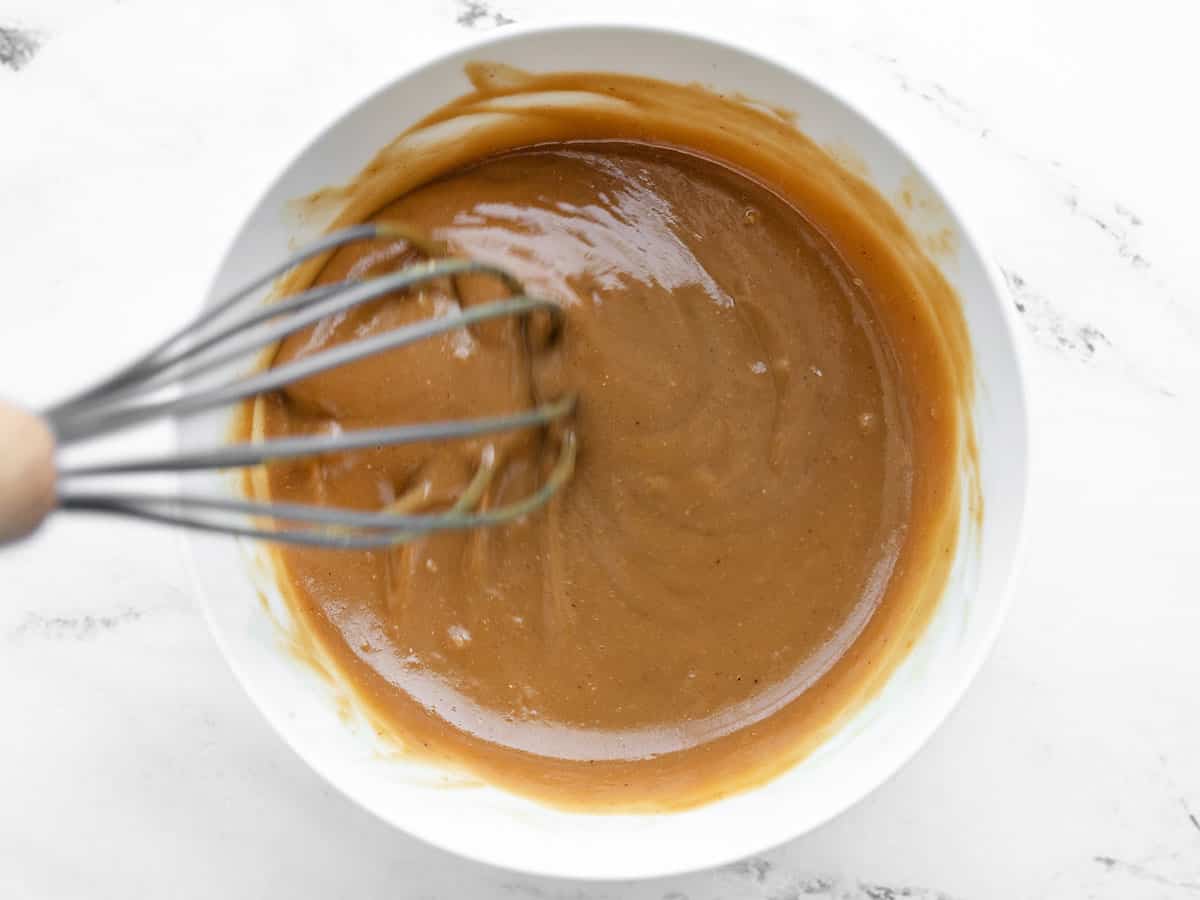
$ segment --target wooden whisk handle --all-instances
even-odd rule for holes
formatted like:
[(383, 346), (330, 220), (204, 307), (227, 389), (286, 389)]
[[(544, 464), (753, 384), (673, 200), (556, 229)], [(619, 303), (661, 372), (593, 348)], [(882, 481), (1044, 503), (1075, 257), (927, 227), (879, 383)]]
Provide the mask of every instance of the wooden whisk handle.
[(33, 532), (54, 508), (56, 495), (55, 439), (47, 423), (40, 417), (0, 400), (0, 544), (18, 540)]

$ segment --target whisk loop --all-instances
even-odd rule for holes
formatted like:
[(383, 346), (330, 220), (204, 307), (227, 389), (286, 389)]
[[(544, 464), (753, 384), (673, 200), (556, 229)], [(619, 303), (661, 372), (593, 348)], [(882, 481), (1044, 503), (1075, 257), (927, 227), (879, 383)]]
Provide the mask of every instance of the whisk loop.
[[(551, 317), (550, 340), (561, 330), (561, 309), (551, 301), (526, 295), (519, 280), (502, 268), (475, 260), (445, 256), (442, 246), (395, 223), (377, 223), (346, 228), (318, 240), (203, 312), (138, 358), (91, 387), (49, 408), (42, 414), (60, 447), (81, 443), (162, 417), (180, 417), (228, 406), (353, 361), (483, 322), (513, 316), (526, 320), (539, 312)], [(420, 513), (406, 497), (376, 512), (301, 504), (263, 502), (229, 497), (86, 489), (80, 486), (90, 478), (261, 466), (275, 461), (394, 445), (458, 439), (530, 428), (546, 429), (572, 415), (576, 398), (569, 396), (509, 414), (258, 441), (128, 460), (57, 467), (57, 509), (116, 514), (194, 529), (287, 543), (350, 548), (386, 547), (434, 532), (494, 525), (517, 520), (544, 505), (572, 476), (577, 452), (576, 439), (569, 427), (557, 431), (558, 458), (540, 486), (526, 497), (492, 508), (481, 508), (494, 471), (494, 458), (485, 456), (473, 480), (449, 510)], [(290, 334), (363, 303), (439, 279), (449, 279), (457, 292), (457, 277), (472, 274), (494, 275), (510, 293), (510, 297), (462, 308), (453, 315), (425, 320), (323, 350), (310, 356), (212, 386), (196, 386), (197, 379), (272, 346)], [(347, 244), (378, 238), (402, 240), (430, 258), (387, 274), (314, 287), (269, 305), (240, 309), (254, 293), (303, 262)], [(183, 384), (175, 396), (160, 396)]]

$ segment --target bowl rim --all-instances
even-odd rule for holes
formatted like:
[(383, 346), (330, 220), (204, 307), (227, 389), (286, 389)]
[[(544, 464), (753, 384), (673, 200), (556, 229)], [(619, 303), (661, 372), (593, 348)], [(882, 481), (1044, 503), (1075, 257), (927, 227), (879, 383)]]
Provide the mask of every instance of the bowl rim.
[[(996, 608), (988, 625), (958, 672), (957, 683), (939, 702), (940, 708), (879, 773), (860, 779), (853, 790), (847, 790), (837, 808), (806, 823), (802, 828), (782, 826), (776, 839), (744, 839), (730, 832), (724, 851), (698, 864), (673, 857), (667, 865), (622, 866), (616, 874), (578, 873), (548, 858), (544, 865), (516, 864), (487, 845), (455, 845), (397, 823), (343, 787), (337, 775), (294, 742), (277, 720), (277, 714), (264, 703), (224, 637), (202, 583), (195, 543), (189, 540), (184, 559), (208, 629), (237, 682), (283, 743), (340, 795), (405, 836), (453, 855), (508, 871), (594, 883), (669, 876), (708, 871), (754, 854), (767, 852), (820, 828), (851, 809), (906, 767), (957, 708), (992, 651), (1012, 607), (1014, 584), (1025, 559), (1033, 441), (1029, 399), (1026, 344), (1017, 314), (1005, 300), (1009, 295), (1006, 282), (969, 218), (904, 140), (832, 85), (783, 58), (732, 39), (717, 37), (697, 29), (648, 21), (641, 23), (600, 17), (511, 25), (451, 44), (400, 69), (381, 84), (364, 93), (318, 127), (273, 169), (275, 174), (242, 211), (207, 283), (205, 301), (212, 297), (224, 269), (255, 214), (293, 166), (356, 111), (392, 91), (407, 80), (464, 56), (523, 39), (565, 33), (609, 31), (652, 36), (714, 47), (780, 70), (865, 123), (926, 183), (977, 258), (1002, 322), (1013, 376), (1011, 385), (1020, 435), (1009, 435), (1009, 450), (1017, 460), (1021, 483), (1010, 486), (1013, 529), (1011, 563), (997, 578)], [(183, 443), (183, 428), (175, 427), (176, 443)]]

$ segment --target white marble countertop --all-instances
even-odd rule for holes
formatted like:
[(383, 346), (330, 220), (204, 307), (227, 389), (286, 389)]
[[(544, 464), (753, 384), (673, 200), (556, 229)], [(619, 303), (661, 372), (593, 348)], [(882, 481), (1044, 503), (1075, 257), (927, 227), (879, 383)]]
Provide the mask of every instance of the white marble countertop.
[[(1200, 73), (1195, 5), (1169, 0), (1114, 4), (1067, 0), (766, 2), (604, 0), (604, 14), (675, 21), (783, 53), (831, 80), (919, 151), (972, 214), (1004, 270), (1026, 327), (1036, 443), (1028, 556), (1000, 644), (960, 708), (919, 756), (873, 796), (818, 832), (735, 867), (649, 883), (588, 885), (528, 878), (462, 861), (398, 834), (345, 801), (293, 756), (255, 712), (221, 659), (193, 602), (176, 535), (130, 524), (63, 519), (0, 559), (0, 897), (544, 898), (548, 900), (799, 900), (1200, 899), (1200, 477), (1200, 282), (1196, 277), (1200, 142), (1194, 99)], [(401, 67), (488, 27), (586, 14), (591, 5), (538, 0), (151, 1), (136, 0), (0, 0), (0, 392), (32, 405), (50, 399), (141, 346), (195, 306), (237, 217), (293, 149), (342, 107)], [(128, 241), (151, 263), (132, 280)]]

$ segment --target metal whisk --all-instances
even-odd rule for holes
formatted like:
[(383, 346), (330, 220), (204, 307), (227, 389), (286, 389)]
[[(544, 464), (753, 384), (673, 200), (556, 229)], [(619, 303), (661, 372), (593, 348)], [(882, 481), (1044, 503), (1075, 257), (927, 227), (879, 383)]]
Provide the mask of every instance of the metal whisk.
[[(520, 282), (504, 269), (475, 260), (441, 256), (441, 248), (402, 226), (379, 222), (341, 230), (315, 242), (208, 309), (139, 358), (92, 387), (35, 415), (0, 402), (0, 544), (26, 536), (55, 510), (114, 514), (189, 528), (281, 542), (345, 548), (379, 547), (401, 543), (431, 532), (493, 525), (512, 521), (541, 507), (572, 475), (577, 450), (573, 431), (561, 430), (557, 460), (539, 488), (524, 498), (490, 509), (479, 509), (493, 471), (486, 457), (470, 484), (449, 510), (414, 514), (401, 503), (373, 512), (300, 504), (259, 502), (232, 497), (84, 489), (84, 482), (101, 477), (252, 467), (275, 461), (394, 445), (454, 439), (531, 428), (545, 428), (571, 414), (576, 399), (567, 397), (512, 414), (225, 445), (202, 451), (75, 466), (57, 464), (57, 450), (164, 417), (182, 417), (230, 405), (378, 353), (488, 320), (548, 314), (552, 341), (561, 330), (561, 309), (550, 301), (526, 295)], [(466, 307), (449, 316), (425, 320), (330, 348), (316, 354), (212, 386), (192, 387), (200, 376), (251, 356), (322, 319), (383, 296), (435, 280), (473, 273), (496, 276), (511, 294), (508, 298)], [(351, 243), (378, 238), (402, 240), (429, 258), (385, 275), (316, 286), (275, 303), (254, 306), (245, 302), (257, 291), (304, 261)]]

